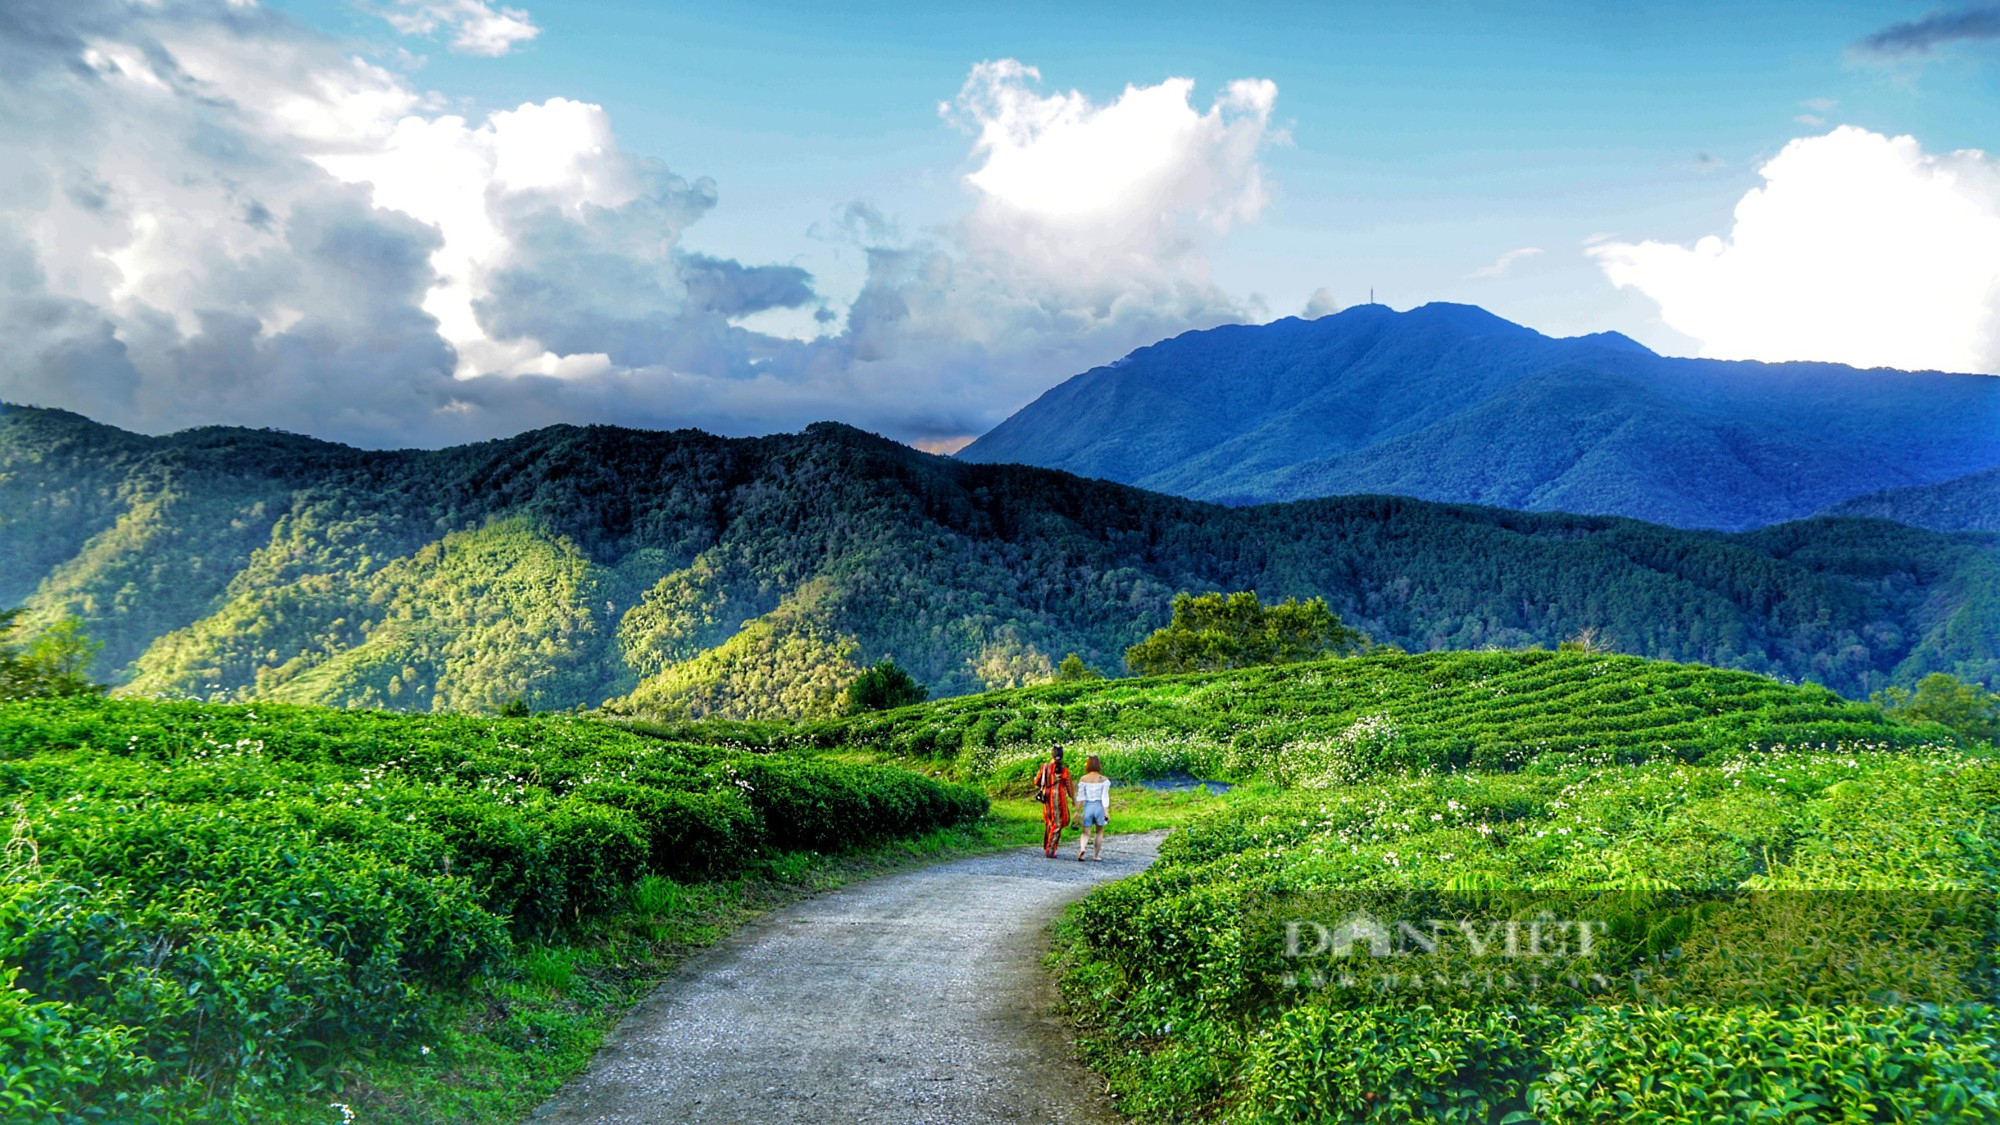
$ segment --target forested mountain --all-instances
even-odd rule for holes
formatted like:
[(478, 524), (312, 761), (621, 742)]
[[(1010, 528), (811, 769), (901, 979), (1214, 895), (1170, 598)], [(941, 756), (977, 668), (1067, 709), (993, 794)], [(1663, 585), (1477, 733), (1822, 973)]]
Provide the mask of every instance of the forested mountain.
[(1830, 509), (1827, 514), (1880, 518), (1941, 531), (2000, 531), (2000, 466), (1992, 469), (1936, 484), (1881, 491), (1846, 501)]
[(1684, 531), (1611, 517), (1537, 514), (1367, 496), (1232, 509), (1036, 468), (974, 464), (927, 455), (836, 423), (759, 439), (567, 426), (441, 451), (364, 451), (274, 432), (215, 428), (144, 438), (58, 411), (0, 407), (0, 605), (27, 605), (30, 627), (73, 614), (105, 645), (98, 668), (129, 692), (431, 709), (487, 709), (519, 695), (543, 708), (605, 702), (656, 714), (763, 716), (814, 714), (865, 664), (890, 654), (941, 696), (1039, 681), (1066, 652), (1115, 671), (1123, 650), (1166, 622), (1174, 592), (1253, 589), (1270, 599), (1321, 595), (1354, 626), (1407, 649), (1552, 646), (1587, 627), (1623, 651), (1814, 680), (1853, 697), (1936, 670), (2000, 682), (2000, 555), (1991, 536), (1946, 535), (1874, 520), (1820, 519), (1735, 535)]
[(1660, 357), (1616, 332), (1555, 340), (1471, 306), (1434, 304), (1401, 313), (1373, 304), (1330, 316), (1186, 333), (1059, 384), (958, 454), (963, 461), (1029, 463), (1227, 504), (1379, 492), (1525, 509), (1617, 514), (1683, 527), (1742, 529), (1805, 517), (1859, 493), (1936, 482), (2000, 464), (2000, 377), (1848, 368), (1824, 363), (1769, 364)]

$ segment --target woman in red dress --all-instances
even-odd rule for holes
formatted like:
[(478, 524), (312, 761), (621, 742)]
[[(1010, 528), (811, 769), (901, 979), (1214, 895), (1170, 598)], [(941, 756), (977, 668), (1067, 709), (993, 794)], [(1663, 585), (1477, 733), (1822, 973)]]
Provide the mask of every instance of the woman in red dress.
[(1059, 744), (1052, 747), (1051, 760), (1042, 765), (1036, 776), (1037, 799), (1043, 803), (1045, 831), (1044, 849), (1047, 857), (1054, 858), (1057, 853), (1062, 832), (1069, 824), (1073, 780), (1064, 765), (1064, 750)]

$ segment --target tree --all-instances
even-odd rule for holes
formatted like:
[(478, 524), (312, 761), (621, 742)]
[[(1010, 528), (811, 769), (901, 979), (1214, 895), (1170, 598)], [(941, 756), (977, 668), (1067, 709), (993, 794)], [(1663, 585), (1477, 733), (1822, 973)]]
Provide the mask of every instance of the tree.
[(0, 700), (50, 696), (74, 696), (104, 693), (108, 688), (89, 679), (88, 670), (102, 644), (90, 639), (82, 630), (81, 622), (73, 617), (63, 618), (40, 634), (23, 650), (13, 634), (19, 629), (20, 609), (0, 611)]
[(2000, 741), (2000, 695), (1947, 673), (1935, 672), (1920, 680), (1915, 691), (1892, 687), (1876, 693), (1870, 698), (1895, 718), (1913, 722), (1937, 722), (1968, 738), (1986, 741)]
[(1366, 635), (1343, 624), (1320, 597), (1299, 603), (1295, 598), (1266, 608), (1254, 592), (1191, 594), (1183, 592), (1174, 598), (1170, 624), (1126, 651), (1126, 662), (1137, 674), (1151, 674), (1219, 670), (1269, 664), (1281, 664), (1354, 652), (1368, 643)]
[(1103, 679), (1103, 673), (1087, 665), (1077, 653), (1071, 651), (1058, 666), (1055, 678), (1057, 682), (1080, 682)]
[(1599, 653), (1612, 651), (1612, 647), (1607, 637), (1594, 626), (1585, 626), (1569, 639), (1559, 643), (1558, 652)]
[(928, 696), (928, 690), (891, 659), (886, 658), (864, 671), (843, 692), (841, 711), (845, 714), (857, 714), (865, 712), (886, 710), (923, 702)]

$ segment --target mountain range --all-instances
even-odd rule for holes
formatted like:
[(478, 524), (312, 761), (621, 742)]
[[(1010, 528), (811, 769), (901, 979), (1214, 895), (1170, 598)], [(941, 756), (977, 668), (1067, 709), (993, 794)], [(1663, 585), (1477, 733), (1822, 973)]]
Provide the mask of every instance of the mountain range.
[(1937, 670), (2000, 683), (2000, 557), (1994, 534), (1945, 534), (1872, 519), (1814, 519), (1738, 534), (1681, 530), (1614, 517), (1522, 512), (1373, 495), (1232, 508), (1048, 470), (935, 457), (836, 423), (759, 439), (567, 425), (445, 450), (366, 451), (278, 432), (219, 428), (143, 437), (60, 411), (0, 406), (0, 606), (25, 606), (30, 629), (73, 615), (104, 645), (96, 671), (135, 694), (437, 709), (487, 710), (520, 695), (538, 707), (599, 706), (667, 716), (794, 716), (821, 713), (862, 666), (891, 655), (942, 696), (1040, 681), (1067, 652), (1116, 673), (1123, 650), (1166, 622), (1175, 592), (1254, 589), (1267, 598), (1324, 596), (1349, 623), (1407, 650), (1554, 645), (1586, 629), (1622, 651), (1816, 681), (1854, 697)]
[(1234, 505), (1368, 492), (1523, 509), (1622, 515), (1681, 527), (1741, 530), (1809, 516), (1862, 494), (1936, 483), (2000, 465), (2000, 377), (1800, 363), (1773, 364), (1664, 357), (1617, 333), (1554, 339), (1472, 306), (1433, 303), (1403, 313), (1371, 304), (1319, 318), (1191, 331), (1062, 382), (957, 454), (967, 462), (1030, 464)]
[(1831, 508), (1828, 514), (1881, 518), (1941, 531), (1977, 531), (2000, 532), (2000, 467), (1935, 484), (1880, 491), (1851, 499)]

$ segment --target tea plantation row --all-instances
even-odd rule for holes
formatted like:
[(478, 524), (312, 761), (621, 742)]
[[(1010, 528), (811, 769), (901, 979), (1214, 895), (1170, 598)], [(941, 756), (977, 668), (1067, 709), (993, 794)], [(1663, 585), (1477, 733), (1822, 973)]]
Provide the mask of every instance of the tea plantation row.
[[(1985, 1123), (2000, 1120), (2000, 1009), (1995, 1008), (1995, 900), (2000, 887), (2000, 765), (1945, 745), (1909, 753), (1854, 747), (1712, 755), (1699, 765), (1672, 760), (1632, 765), (1544, 758), (1515, 773), (1408, 773), (1291, 792), (1262, 807), (1238, 806), (1175, 833), (1151, 871), (1094, 892), (1070, 917), (1064, 989), (1089, 1024), (1089, 1051), (1133, 1114), (1150, 1122), (1310, 1123), (1679, 1124), (1770, 1121)], [(1562, 927), (1593, 919), (1589, 944)]]
[(793, 728), (722, 724), (688, 728), (782, 746), (875, 748), (902, 757), (955, 764), (962, 776), (1006, 778), (1055, 741), (1107, 756), (1127, 776), (1185, 769), (1210, 777), (1316, 784), (1373, 776), (1385, 768), (1514, 770), (1546, 755), (1582, 755), (1624, 762), (1700, 759), (1709, 753), (1844, 746), (1915, 747), (1953, 739), (1943, 727), (1894, 724), (1876, 706), (1852, 702), (1814, 685), (1788, 685), (1760, 675), (1607, 654), (1534, 651), (1380, 653), (1356, 658), (1205, 674), (1061, 683), (953, 699)]
[(727, 874), (763, 849), (835, 850), (978, 818), (987, 810), (983, 794), (895, 769), (749, 754), (739, 748), (673, 744), (588, 722), (554, 718), (500, 719), (95, 700), (0, 704), (0, 809), (6, 812), (0, 920), (0, 1121), (19, 1122), (228, 1120), (268, 1092), (298, 1091), (354, 1050), (387, 1050), (423, 1031), (432, 1003), (507, 959), (517, 939), (554, 936), (611, 908), (648, 872), (693, 879)]

